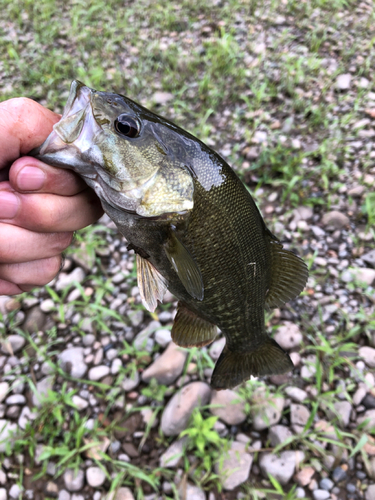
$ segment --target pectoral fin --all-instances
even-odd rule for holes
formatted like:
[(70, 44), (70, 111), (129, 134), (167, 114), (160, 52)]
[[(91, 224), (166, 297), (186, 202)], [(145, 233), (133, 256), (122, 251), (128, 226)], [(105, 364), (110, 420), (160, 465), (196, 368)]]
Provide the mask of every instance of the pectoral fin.
[(158, 299), (161, 303), (167, 288), (166, 280), (164, 278), (149, 261), (143, 258), (138, 254), (136, 254), (137, 272), (138, 285), (143, 305), (145, 306), (147, 310), (154, 312)]
[(195, 261), (183, 244), (179, 240), (172, 230), (168, 241), (165, 245), (166, 254), (173, 268), (189, 294), (194, 298), (199, 300), (203, 300), (204, 292), (204, 287), (201, 273)]
[(265, 302), (265, 306), (269, 308), (279, 307), (298, 296), (305, 287), (308, 277), (308, 270), (305, 262), (293, 253), (287, 250), (283, 249), (282, 244), (275, 240), (270, 240), (272, 268), (271, 273), (271, 280)]
[(172, 339), (178, 346), (185, 347), (201, 347), (210, 343), (214, 340), (217, 334), (217, 329), (215, 325), (201, 318), (187, 308), (179, 302), (177, 312), (172, 329)]

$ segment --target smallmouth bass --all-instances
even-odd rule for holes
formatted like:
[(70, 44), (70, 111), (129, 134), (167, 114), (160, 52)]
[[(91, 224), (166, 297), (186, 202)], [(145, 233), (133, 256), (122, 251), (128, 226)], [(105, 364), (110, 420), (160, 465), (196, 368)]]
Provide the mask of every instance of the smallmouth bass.
[(299, 295), (307, 281), (308, 273), (306, 265), (298, 256), (284, 249), (281, 243), (267, 228), (250, 194), (235, 173), (221, 157), (200, 141), (171, 122), (151, 112), (124, 96), (112, 93), (96, 91), (74, 80), (62, 117), (44, 143), (30, 154), (52, 166), (71, 169), (81, 176), (100, 198), (104, 210), (114, 222), (136, 254), (138, 283), (143, 303), (148, 310), (153, 311), (168, 288), (178, 299), (178, 308), (172, 330), (172, 340), (181, 347), (204, 346), (214, 341), (218, 326), (227, 340), (216, 365), (210, 382), (215, 389), (232, 388), (251, 377), (284, 373), (294, 368), (291, 359), (267, 333), (265, 328), (264, 309), (278, 307)]

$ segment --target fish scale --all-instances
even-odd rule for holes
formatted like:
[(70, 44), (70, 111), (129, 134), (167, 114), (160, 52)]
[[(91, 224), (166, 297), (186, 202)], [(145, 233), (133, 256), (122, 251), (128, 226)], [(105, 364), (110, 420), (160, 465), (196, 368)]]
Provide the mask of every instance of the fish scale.
[(254, 376), (284, 373), (294, 368), (290, 358), (265, 331), (264, 308), (277, 307), (294, 298), (304, 289), (308, 274), (306, 265), (299, 257), (283, 248), (278, 240), (267, 228), (250, 194), (230, 166), (216, 153), (196, 138), (169, 121), (149, 111), (125, 96), (90, 89), (74, 80), (63, 116), (45, 142), (33, 152), (36, 157), (53, 166), (72, 169), (94, 189), (101, 201), (104, 210), (115, 223), (137, 255), (137, 277), (142, 301), (149, 310), (154, 311), (167, 288), (179, 299), (178, 308), (172, 329), (172, 339), (182, 347), (207, 345), (214, 340), (219, 327), (226, 339), (226, 344), (216, 364), (210, 384), (217, 389), (231, 388)]

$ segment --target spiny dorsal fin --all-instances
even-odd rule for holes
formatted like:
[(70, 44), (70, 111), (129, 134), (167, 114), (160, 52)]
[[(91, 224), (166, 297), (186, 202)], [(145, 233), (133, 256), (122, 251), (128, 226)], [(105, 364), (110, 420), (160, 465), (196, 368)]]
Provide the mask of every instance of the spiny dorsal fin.
[(161, 303), (167, 288), (166, 280), (149, 261), (143, 258), (138, 254), (136, 254), (137, 274), (138, 285), (143, 305), (145, 306), (147, 310), (154, 312), (158, 299)]
[(189, 294), (194, 298), (199, 300), (203, 300), (204, 290), (202, 275), (195, 261), (183, 244), (179, 240), (172, 230), (168, 241), (165, 245), (166, 254), (173, 268)]
[(201, 347), (210, 343), (214, 340), (217, 334), (217, 329), (215, 325), (204, 320), (188, 309), (179, 301), (177, 313), (172, 329), (172, 340), (178, 345), (182, 347)]
[(308, 270), (304, 261), (293, 253), (283, 248), (282, 244), (274, 240), (270, 240), (271, 252), (271, 279), (268, 292), (266, 296), (265, 306), (269, 308), (279, 307), (298, 296), (305, 287), (308, 277)]
[(233, 388), (247, 380), (252, 376), (261, 376), (279, 374), (285, 373), (293, 369), (294, 366), (288, 354), (271, 338), (268, 336), (264, 338), (264, 342), (253, 350), (246, 352), (233, 352), (226, 345), (216, 363), (211, 380), (211, 386), (217, 390)]

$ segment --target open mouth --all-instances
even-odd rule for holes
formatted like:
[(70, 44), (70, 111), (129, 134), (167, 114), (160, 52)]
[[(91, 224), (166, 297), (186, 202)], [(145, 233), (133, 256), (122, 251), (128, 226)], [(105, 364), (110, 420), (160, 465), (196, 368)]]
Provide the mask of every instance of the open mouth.
[(71, 85), (69, 96), (61, 119), (53, 128), (59, 138), (67, 144), (70, 144), (77, 140), (82, 130), (87, 113), (91, 108), (90, 104), (92, 95), (94, 91), (77, 80), (74, 80)]

